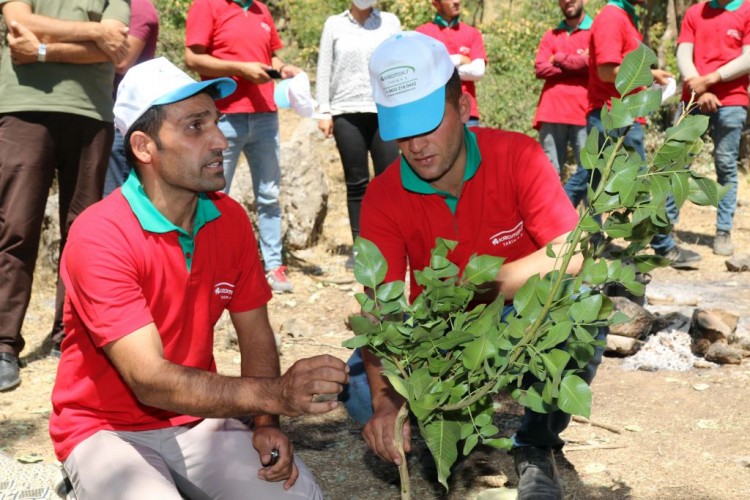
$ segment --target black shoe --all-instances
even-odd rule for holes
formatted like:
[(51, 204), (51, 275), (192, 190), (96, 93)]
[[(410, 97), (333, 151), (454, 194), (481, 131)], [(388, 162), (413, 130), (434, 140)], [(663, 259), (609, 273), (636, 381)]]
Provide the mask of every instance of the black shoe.
[(4, 391), (12, 389), (19, 385), (21, 381), (17, 355), (6, 352), (0, 352), (0, 391)]
[(562, 486), (551, 449), (531, 446), (516, 447), (510, 452), (514, 458), (514, 463), (519, 479), (517, 500), (562, 500), (564, 496)]
[(688, 249), (675, 246), (663, 255), (661, 255), (670, 261), (670, 266), (675, 269), (686, 269), (695, 268), (694, 264), (702, 259), (701, 255)]

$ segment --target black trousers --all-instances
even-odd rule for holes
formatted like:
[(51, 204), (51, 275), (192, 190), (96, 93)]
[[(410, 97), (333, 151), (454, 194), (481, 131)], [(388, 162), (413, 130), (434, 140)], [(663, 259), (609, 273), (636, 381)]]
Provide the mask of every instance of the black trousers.
[[(56, 171), (59, 185), (59, 208), (61, 235), (60, 253), (62, 253), (69, 229), (77, 215), (90, 205), (101, 199), (104, 179), (115, 128), (110, 123), (74, 114), (49, 112), (0, 113), (0, 352), (20, 353), (24, 346), (21, 329), (31, 294), (33, 274), (37, 256), (47, 197)], [(58, 277), (55, 324), (61, 327), (64, 287)]]
[(398, 157), (398, 147), (394, 141), (383, 141), (380, 136), (378, 126), (377, 113), (353, 113), (333, 116), (333, 133), (342, 162), (347, 192), (347, 205), (353, 240), (359, 235), (359, 225), (361, 202), (370, 179), (368, 153), (371, 155), (376, 177)]

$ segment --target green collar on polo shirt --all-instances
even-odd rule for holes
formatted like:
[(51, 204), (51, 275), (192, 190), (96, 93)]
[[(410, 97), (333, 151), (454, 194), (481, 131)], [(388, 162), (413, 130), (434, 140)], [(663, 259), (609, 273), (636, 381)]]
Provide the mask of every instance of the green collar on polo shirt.
[(453, 20), (449, 21), (443, 18), (438, 14), (436, 14), (433, 20), (434, 23), (441, 27), (446, 28), (459, 26), (458, 25), (460, 21), (460, 16), (456, 16)]
[(722, 7), (718, 0), (711, 0), (709, 5), (713, 8), (718, 9), (723, 9), (731, 12), (736, 10), (740, 8), (744, 0), (733, 0), (726, 5)]
[[(452, 213), (454, 214), (458, 203), (458, 198), (447, 192), (435, 189), (432, 185), (419, 177), (412, 169), (402, 155), (400, 163), (400, 170), (402, 182), (402, 186), (409, 191), (421, 194), (436, 194), (444, 197)], [(466, 164), (463, 180), (465, 182), (472, 178), (476, 173), (481, 162), (481, 153), (477, 145), (476, 135), (464, 125), (464, 141), (467, 149)]]
[(233, 0), (233, 2), (239, 5), (246, 11), (249, 9), (253, 2), (253, 0)]
[(122, 188), (122, 193), (130, 206), (143, 229), (153, 233), (167, 233), (173, 231), (177, 232), (179, 242), (182, 248), (188, 270), (190, 270), (194, 251), (194, 237), (205, 224), (219, 217), (221, 213), (210, 198), (204, 193), (199, 193), (193, 225), (193, 231), (192, 235), (174, 224), (158, 211), (146, 194), (135, 170), (132, 170)]
[(639, 16), (636, 15), (635, 11), (635, 7), (627, 0), (609, 0), (607, 5), (614, 5), (626, 11), (631, 18), (636, 27), (638, 27), (639, 20)]
[(565, 30), (569, 33), (578, 30), (588, 30), (592, 27), (593, 19), (587, 14), (585, 14), (584, 17), (578, 25), (574, 28), (569, 27), (565, 20), (562, 20), (558, 25), (556, 29), (559, 30)]

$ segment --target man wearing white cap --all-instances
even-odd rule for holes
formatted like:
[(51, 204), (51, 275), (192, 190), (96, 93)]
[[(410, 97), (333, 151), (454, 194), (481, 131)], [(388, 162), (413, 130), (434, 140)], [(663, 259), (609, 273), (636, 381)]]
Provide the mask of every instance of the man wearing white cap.
[[(241, 205), (219, 191), (224, 187), (222, 152), (228, 143), (216, 125), (220, 116), (213, 100), (230, 95), (237, 85), (229, 78), (196, 82), (164, 58), (158, 58), (133, 67), (120, 84), (114, 110), (115, 124), (125, 138), (125, 153), (134, 168), (123, 187), (82, 213), (73, 225), (61, 264), (61, 275), (67, 287), (65, 314), (66, 335), (52, 398), (50, 432), (58, 459), (64, 464), (78, 498), (323, 498), (310, 472), (293, 455), (292, 445), (278, 427), (278, 414), (326, 413), (336, 403), (312, 401), (315, 394), (338, 393), (348, 377), (343, 362), (327, 355), (297, 362), (281, 377), (277, 352), (265, 305), (272, 295), (264, 276), (250, 222)], [(240, 341), (241, 377), (218, 376), (213, 355), (213, 326), (227, 308)]]
[[(439, 237), (459, 242), (448, 258), (462, 268), (473, 254), (488, 254), (506, 258), (495, 287), (509, 301), (530, 276), (551, 271), (555, 262), (546, 255), (545, 248), (549, 243), (557, 254), (579, 219), (538, 142), (522, 134), (486, 128), (466, 128), (471, 109), (469, 96), (461, 91), (461, 83), (445, 47), (437, 41), (418, 33), (405, 32), (391, 37), (377, 48), (370, 61), (370, 75), (383, 139), (395, 139), (403, 156), (371, 183), (364, 198), (361, 219), (361, 236), (375, 243), (388, 262), (387, 281), (403, 280), (408, 270), (411, 275), (410, 301), (422, 291), (412, 273), (429, 265), (430, 251)], [(342, 398), (353, 417), (365, 425), (363, 433), (369, 447), (383, 459), (399, 463), (393, 436), (395, 417), (403, 401), (380, 373), (380, 361), (367, 350), (355, 353), (349, 363), (352, 370), (348, 393)], [(551, 450), (563, 446), (558, 434), (566, 427), (571, 417), (560, 412), (546, 416), (528, 411), (516, 435), (514, 455), (519, 476), (519, 499), (562, 498), (562, 491)], [(601, 354), (597, 354), (583, 378), (592, 379)], [(566, 271), (576, 274), (583, 259), (576, 255)], [(405, 448), (409, 451), (409, 422), (404, 425)]]

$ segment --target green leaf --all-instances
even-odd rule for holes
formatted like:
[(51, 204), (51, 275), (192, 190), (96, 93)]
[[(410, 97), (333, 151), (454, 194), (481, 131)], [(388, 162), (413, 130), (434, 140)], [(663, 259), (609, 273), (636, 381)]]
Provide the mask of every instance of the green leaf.
[(408, 400), (410, 399), (410, 394), (409, 387), (408, 383), (401, 378), (393, 374), (388, 373), (384, 372), (394, 390), (403, 397)]
[(560, 385), (560, 392), (557, 404), (561, 410), (572, 415), (578, 415), (589, 418), (591, 409), (591, 393), (589, 385), (582, 379), (578, 376), (573, 374), (568, 374), (563, 379)]
[(670, 144), (671, 141), (677, 141), (691, 143), (698, 139), (704, 134), (708, 127), (710, 118), (706, 115), (695, 114), (686, 116), (678, 126), (668, 128), (666, 132), (665, 144)]
[(357, 281), (365, 287), (374, 289), (378, 285), (382, 283), (385, 278), (388, 267), (384, 257), (375, 244), (361, 237), (357, 237), (354, 244), (355, 261), (354, 270), (354, 274)]
[(475, 285), (479, 285), (494, 281), (498, 274), (504, 261), (504, 258), (485, 255), (479, 256), (473, 255), (470, 259), (463, 272), (462, 281), (466, 281)]
[(537, 274), (531, 276), (521, 288), (517, 291), (513, 301), (514, 308), (519, 316), (528, 317), (527, 310), (531, 310), (534, 306), (539, 305), (536, 294), (536, 287), (540, 279), (539, 275)]
[(704, 206), (717, 206), (720, 200), (728, 188), (728, 186), (720, 188), (717, 182), (707, 178), (696, 176), (691, 176), (688, 181), (690, 187), (689, 192), (688, 199), (693, 203)]
[(448, 490), (447, 480), (450, 475), (450, 469), (457, 459), (457, 446), (460, 436), (461, 424), (457, 422), (442, 419), (438, 419), (426, 424), (422, 428), (422, 434), (437, 466), (439, 482)]
[(471, 434), (464, 443), (463, 451), (463, 455), (466, 456), (473, 450), (478, 443), (479, 435), (475, 434)]
[(469, 370), (477, 370), (484, 361), (497, 353), (497, 347), (488, 339), (486, 335), (482, 335), (467, 345), (464, 349), (462, 355), (462, 364)]
[(687, 198), (689, 193), (689, 182), (690, 174), (686, 170), (685, 172), (673, 172), (671, 179), (671, 186), (675, 202), (678, 208), (682, 206)]
[(645, 273), (659, 267), (664, 267), (668, 265), (668, 261), (657, 255), (635, 255), (633, 259), (634, 264), (639, 272)]
[(647, 89), (640, 92), (626, 96), (623, 100), (623, 102), (631, 117), (645, 117), (658, 109), (661, 105), (662, 91), (658, 90)]
[(376, 296), (380, 301), (387, 302), (395, 300), (403, 296), (405, 283), (402, 281), (393, 281), (379, 286), (376, 289)]
[(562, 373), (562, 372), (566, 367), (571, 357), (569, 353), (560, 349), (552, 349), (549, 353), (543, 354), (541, 356), (549, 373), (549, 377), (555, 377)]
[(349, 322), (352, 328), (353, 332), (357, 335), (368, 335), (375, 331), (379, 328), (379, 325), (373, 322), (372, 320), (360, 315), (354, 315), (349, 316)]
[(606, 130), (614, 130), (627, 127), (633, 124), (634, 118), (629, 112), (622, 100), (615, 98), (611, 98), (611, 107), (605, 118), (602, 112), (602, 124)]
[(369, 341), (366, 335), (357, 335), (353, 337), (346, 340), (342, 342), (342, 346), (350, 349), (354, 349), (363, 347), (367, 345)]
[(536, 347), (538, 351), (544, 351), (554, 347), (566, 341), (572, 332), (573, 326), (571, 321), (562, 321), (553, 325), (537, 344)]
[(653, 82), (653, 78), (650, 67), (658, 65), (658, 61), (654, 52), (647, 47), (642, 42), (636, 49), (625, 55), (615, 79), (615, 86), (622, 97), (638, 88), (645, 86), (650, 86)]
[(583, 323), (587, 323), (594, 322), (597, 318), (603, 303), (602, 295), (596, 294), (582, 299), (571, 306), (571, 315), (576, 322)]
[(485, 445), (504, 450), (510, 450), (514, 444), (513, 439), (509, 438), (498, 438), (494, 439), (489, 439), (481, 441)]

